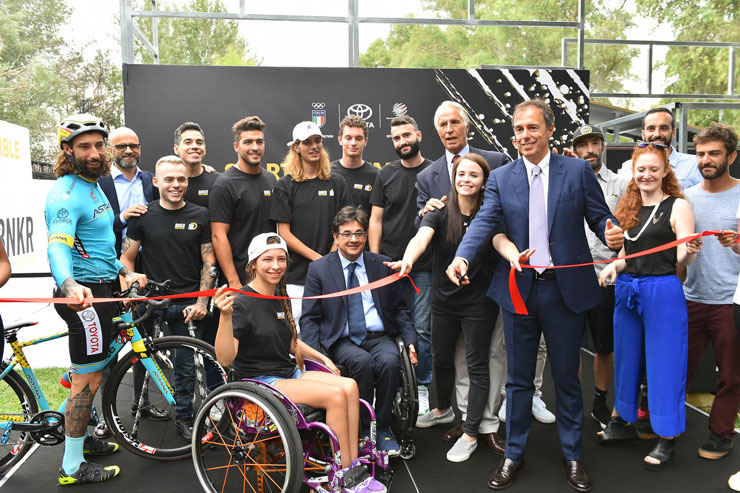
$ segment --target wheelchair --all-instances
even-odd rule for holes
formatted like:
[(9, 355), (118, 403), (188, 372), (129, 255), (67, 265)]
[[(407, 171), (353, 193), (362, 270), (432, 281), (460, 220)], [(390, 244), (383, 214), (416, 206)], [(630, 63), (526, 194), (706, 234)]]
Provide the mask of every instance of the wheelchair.
[[(192, 455), (198, 479), (205, 492), (250, 491), (261, 493), (311, 491), (341, 492), (344, 486), (338, 440), (334, 432), (323, 422), (324, 411), (297, 405), (275, 388), (259, 381), (247, 379), (229, 383), (211, 392), (201, 407), (194, 421)], [(366, 466), (370, 475), (382, 480), (382, 473), (390, 471), (387, 454), (376, 449), (376, 427), (373, 407), (361, 399), (360, 404), (369, 412), (371, 419), (370, 441), (363, 440), (360, 444), (360, 462)], [(305, 359), (306, 371), (329, 371), (326, 367), (314, 361)]]

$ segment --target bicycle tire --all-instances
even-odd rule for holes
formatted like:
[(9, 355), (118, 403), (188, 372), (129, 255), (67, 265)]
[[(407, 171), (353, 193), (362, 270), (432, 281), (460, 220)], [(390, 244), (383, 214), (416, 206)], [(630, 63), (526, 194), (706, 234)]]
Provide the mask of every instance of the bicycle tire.
[[(244, 382), (234, 382), (219, 388), (209, 396), (196, 417), (193, 436), (203, 436), (202, 440), (194, 440), (192, 445), (193, 461), (199, 481), (204, 491), (214, 492), (225, 491), (254, 491), (258, 493), (289, 492), (298, 492), (303, 482), (304, 467), (302, 442), (294, 420), (280, 401), (269, 391), (256, 385)], [(219, 415), (214, 417), (213, 409), (218, 409)]]
[[(164, 395), (152, 380), (148, 388), (149, 402), (152, 406), (168, 412), (169, 419), (162, 421), (153, 421), (141, 416), (134, 433), (135, 417), (132, 407), (134, 394), (133, 375), (133, 366), (140, 360), (136, 352), (130, 350), (114, 367), (106, 383), (103, 398), (103, 412), (106, 422), (114, 436), (123, 447), (136, 455), (154, 460), (169, 461), (187, 458), (191, 452), (191, 443), (177, 432), (173, 406), (168, 403)], [(209, 367), (218, 372), (219, 385), (227, 381), (227, 373), (217, 361), (213, 346), (197, 339), (184, 336), (169, 336), (153, 340), (151, 357), (157, 364), (175, 392), (177, 392), (173, 369), (178, 354), (191, 361), (195, 354), (200, 355)], [(193, 392), (184, 398), (192, 398), (192, 413), (195, 414), (211, 389), (203, 388), (194, 377)]]
[[(38, 411), (38, 404), (29, 385), (22, 377), (12, 370), (0, 381), (0, 422), (7, 422), (11, 417), (28, 423)], [(3, 474), (21, 460), (29, 451), (32, 447), (34, 442), (29, 433), (9, 430), (6, 443), (0, 446), (0, 474)], [(6, 431), (0, 429), (0, 436), (4, 436)], [(3, 370), (6, 365), (2, 364)]]

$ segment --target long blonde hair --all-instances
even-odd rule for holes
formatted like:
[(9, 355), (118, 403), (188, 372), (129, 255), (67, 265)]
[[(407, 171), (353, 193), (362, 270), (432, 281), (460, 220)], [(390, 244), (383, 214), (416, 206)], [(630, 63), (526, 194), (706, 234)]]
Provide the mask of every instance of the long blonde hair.
[[(297, 345), (298, 337), (296, 325), (292, 312), (291, 300), (288, 299), (286, 279), (283, 275), (278, 284), (278, 295), (282, 297), (281, 303), (287, 321), (292, 333), (292, 340), (291, 345), (299, 368), (305, 372), (305, 366), (303, 357), (300, 352)], [(246, 269), (246, 283), (252, 282), (256, 275), (256, 258), (247, 264)], [(267, 239), (267, 243), (271, 244), (272, 237)]]
[[(295, 182), (302, 182), (308, 180), (304, 173), (301, 156), (297, 149), (300, 142), (298, 140), (291, 145), (282, 164), (284, 170), (284, 174), (291, 176)], [(330, 176), (331, 167), (329, 155), (322, 143), (322, 147), (318, 172), (318, 178), (321, 180), (328, 180)]]

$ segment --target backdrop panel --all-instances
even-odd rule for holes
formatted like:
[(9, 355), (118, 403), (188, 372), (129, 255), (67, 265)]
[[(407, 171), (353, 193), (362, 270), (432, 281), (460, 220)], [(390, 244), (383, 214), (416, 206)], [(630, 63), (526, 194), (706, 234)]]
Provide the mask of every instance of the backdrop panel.
[(327, 141), (326, 146), (332, 159), (341, 158), (341, 150), (336, 139), (338, 123), (347, 114), (358, 114), (368, 122), (370, 140), (363, 157), (381, 166), (397, 158), (390, 140), (390, 121), (394, 116), (408, 114), (416, 119), (423, 133), (422, 154), (434, 160), (442, 154), (443, 148), (434, 128), (433, 115), (439, 103), (447, 98), (457, 101), (467, 107), (472, 117), (471, 144), (481, 148), (502, 151), (515, 158), (516, 152), (512, 144), (511, 114), (515, 105), (526, 99), (542, 96), (549, 101), (556, 115), (556, 128), (552, 144), (561, 147), (577, 127), (589, 119), (588, 72), (572, 70), (490, 69), (482, 70), (226, 67), (143, 65), (126, 65), (123, 70), (126, 124), (138, 133), (142, 142), (142, 168), (152, 170), (155, 159), (172, 152), (174, 128), (186, 121), (197, 121), (204, 129), (207, 147), (206, 162), (220, 170), (236, 160), (230, 128), (238, 120), (248, 115), (259, 115), (266, 123), (266, 162), (269, 170), (277, 173), (294, 125), (301, 121), (313, 119), (321, 125)]

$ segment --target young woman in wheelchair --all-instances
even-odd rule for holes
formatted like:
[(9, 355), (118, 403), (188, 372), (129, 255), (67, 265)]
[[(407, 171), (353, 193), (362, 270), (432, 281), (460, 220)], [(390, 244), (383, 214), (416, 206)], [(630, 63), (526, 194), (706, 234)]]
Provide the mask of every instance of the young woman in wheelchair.
[[(326, 410), (326, 422), (336, 434), (340, 445), (341, 458), (349, 476), (356, 478), (355, 485), (344, 489), (350, 492), (385, 492), (385, 486), (369, 476), (358, 460), (359, 392), (355, 380), (339, 376), (339, 372), (331, 360), (298, 339), (295, 323), (291, 310), (290, 300), (272, 300), (226, 292), (224, 285), (216, 293), (215, 302), (221, 313), (215, 344), (216, 354), (219, 362), (236, 370), (239, 377), (257, 380), (275, 387), (295, 403)], [(242, 290), (258, 294), (287, 296), (284, 276), (287, 265), (288, 250), (285, 241), (275, 233), (263, 233), (254, 238), (248, 247), (247, 284)], [(303, 356), (324, 364), (333, 372), (304, 371)], [(290, 358), (291, 354), (295, 356), (295, 362)]]

